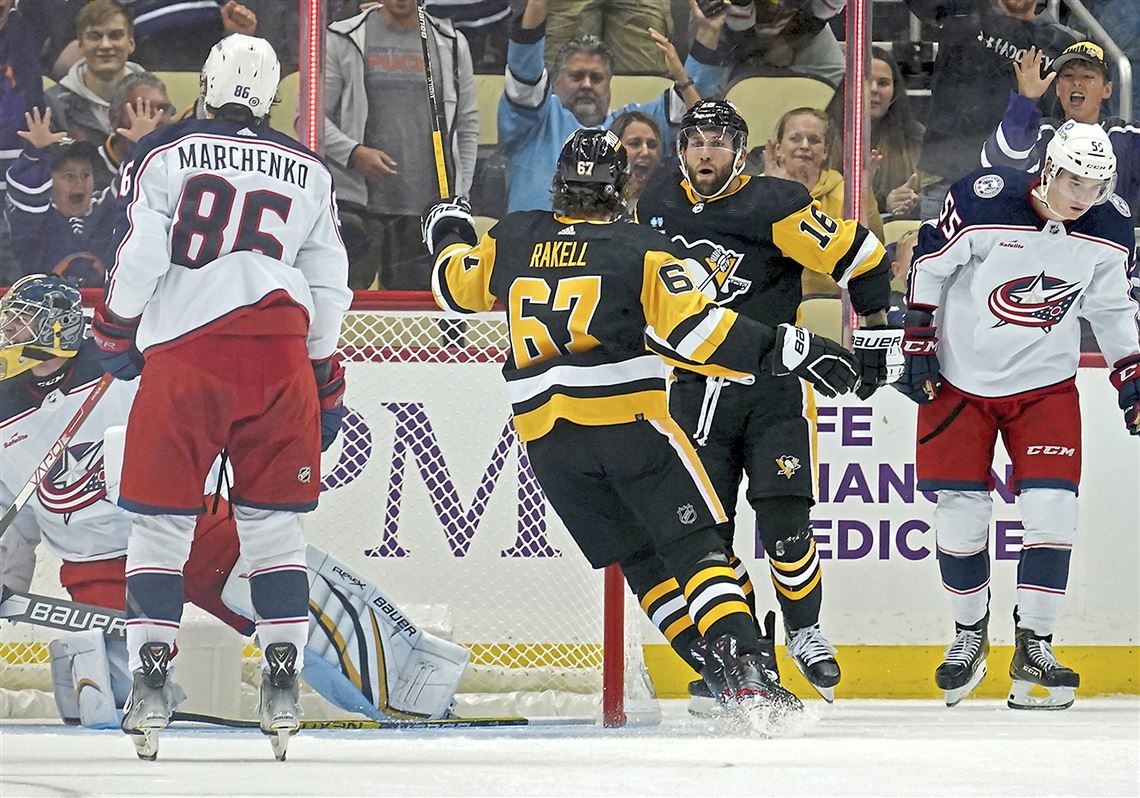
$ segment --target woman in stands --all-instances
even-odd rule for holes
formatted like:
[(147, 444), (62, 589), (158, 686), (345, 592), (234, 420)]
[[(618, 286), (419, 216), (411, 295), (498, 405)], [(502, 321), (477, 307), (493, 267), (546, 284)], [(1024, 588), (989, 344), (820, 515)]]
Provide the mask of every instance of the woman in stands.
[[(786, 112), (779, 121), (775, 141), (769, 140), (764, 149), (765, 175), (800, 182), (820, 204), (823, 212), (833, 218), (848, 218), (844, 211), (844, 178), (836, 169), (825, 168), (830, 150), (830, 131), (828, 119), (824, 112), (814, 108), (802, 107)], [(804, 270), (803, 293), (805, 297), (812, 295), (838, 295), (838, 287), (830, 277)], [(860, 221), (882, 241), (883, 227), (876, 204), (868, 189), (864, 191), (864, 209)]]
[(874, 46), (867, 86), (868, 115), (871, 127), (870, 137), (871, 159), (868, 164), (871, 185), (881, 215), (893, 218), (917, 218), (918, 203), (916, 167), (924, 129), (914, 118), (909, 103), (900, 69), (890, 52)]
[(626, 152), (628, 161), (629, 180), (625, 188), (626, 214), (631, 217), (639, 197), (649, 177), (662, 161), (662, 137), (659, 123), (650, 115), (634, 109), (623, 113), (616, 118), (610, 128), (619, 138)]

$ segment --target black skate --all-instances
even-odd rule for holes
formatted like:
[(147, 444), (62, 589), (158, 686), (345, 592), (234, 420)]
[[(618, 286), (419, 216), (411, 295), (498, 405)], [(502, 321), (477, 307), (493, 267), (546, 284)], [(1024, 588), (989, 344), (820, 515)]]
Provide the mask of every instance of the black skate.
[(259, 706), (260, 729), (269, 737), (275, 757), (280, 761), (285, 760), (290, 735), (295, 734), (300, 728), (299, 686), (296, 667), (297, 649), (292, 643), (272, 643), (265, 650), (266, 666), (262, 673)]
[(692, 657), (701, 664), (701, 679), (690, 682), (688, 687), (689, 697), (688, 713), (698, 717), (721, 717), (725, 715), (725, 705), (732, 697), (720, 663), (712, 655), (706, 640), (699, 638), (691, 647)]
[(988, 629), (988, 612), (983, 618), (974, 624), (966, 626), (956, 623), (956, 635), (953, 641), (945, 651), (944, 660), (935, 671), (935, 680), (938, 687), (945, 691), (945, 702), (948, 707), (956, 706), (975, 689), (987, 672), (986, 658), (989, 652)]
[(171, 650), (169, 644), (158, 642), (149, 642), (139, 648), (143, 667), (134, 673), (132, 689), (125, 704), (120, 728), (132, 738), (138, 757), (147, 760), (155, 760), (158, 752), (158, 733), (169, 724), (171, 714), (184, 695), (168, 678)]
[(725, 705), (734, 712), (745, 727), (763, 736), (770, 736), (776, 732), (787, 714), (802, 712), (803, 706), (799, 699), (780, 685), (777, 674), (765, 665), (765, 661), (774, 661), (770, 641), (760, 640), (752, 644), (754, 651), (741, 651), (739, 642), (730, 635), (722, 635), (712, 645), (712, 656), (723, 672), (728, 688)]
[[(1064, 710), (1074, 704), (1075, 690), (1080, 684), (1079, 674), (1059, 663), (1052, 649), (1052, 635), (1041, 636), (1027, 629), (1017, 628), (1014, 653), (1009, 672), (1013, 680), (1006, 706), (1016, 709)], [(1037, 695), (1043, 690), (1045, 695)]]
[(834, 702), (834, 689), (841, 677), (840, 669), (835, 657), (835, 650), (822, 634), (818, 624), (812, 626), (787, 631), (786, 642), (788, 655), (792, 657), (797, 667), (817, 692), (829, 703)]

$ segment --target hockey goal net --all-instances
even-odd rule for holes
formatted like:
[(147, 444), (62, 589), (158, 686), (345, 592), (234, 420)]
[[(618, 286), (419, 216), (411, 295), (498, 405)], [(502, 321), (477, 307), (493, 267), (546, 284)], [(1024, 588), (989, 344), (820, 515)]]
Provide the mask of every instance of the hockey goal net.
[[(360, 292), (345, 321), (339, 348), (346, 362), (348, 415), (343, 433), (322, 460), (323, 492), (319, 509), (304, 520), (308, 539), (371, 580), (419, 625), (469, 648), (472, 659), (456, 700), (459, 715), (596, 718), (620, 726), (626, 708), (651, 716), (656, 712), (640, 646), (639, 614), (619, 575), (592, 571), (541, 492), (512, 427), (500, 370), (509, 346), (506, 325), (500, 312), (462, 318), (444, 317), (427, 293)], [(46, 629), (0, 623), (0, 663), (7, 715), (42, 714), (20, 692), (29, 689), (50, 690)], [(42, 552), (32, 592), (60, 595), (55, 566)], [(256, 650), (246, 645), (247, 673)]]

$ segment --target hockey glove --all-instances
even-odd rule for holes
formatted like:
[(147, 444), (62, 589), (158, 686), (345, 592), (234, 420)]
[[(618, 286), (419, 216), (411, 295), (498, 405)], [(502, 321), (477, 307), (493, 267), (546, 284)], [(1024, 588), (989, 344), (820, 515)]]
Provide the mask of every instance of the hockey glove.
[(323, 360), (312, 362), (316, 379), (320, 411), (321, 437), (321, 452), (328, 451), (341, 429), (348, 410), (342, 405), (346, 386), (345, 381), (345, 370), (338, 355), (336, 354)]
[(938, 340), (935, 329), (932, 325), (932, 312), (925, 310), (912, 310), (907, 313), (907, 324), (902, 344), (904, 363), (902, 376), (894, 383), (894, 387), (909, 398), (919, 404), (931, 403), (935, 398), (941, 385), (940, 366), (936, 353)]
[(1109, 377), (1113, 385), (1118, 391), (1118, 404), (1123, 411), (1126, 427), (1131, 435), (1140, 436), (1140, 355), (1133, 355), (1122, 359), (1114, 364), (1114, 369)]
[(771, 372), (777, 376), (791, 373), (809, 382), (823, 395), (830, 398), (847, 393), (855, 387), (858, 381), (855, 361), (851, 354), (840, 345), (822, 336), (812, 334), (808, 330), (788, 324), (780, 324), (776, 329), (776, 340), (772, 351)]
[(877, 325), (873, 327), (858, 329), (852, 332), (852, 344), (860, 378), (860, 384), (856, 391), (857, 396), (865, 401), (881, 386), (896, 382), (902, 374), (903, 360), (901, 345), (905, 333), (900, 329)]
[(134, 343), (139, 319), (130, 320), (122, 319), (103, 306), (95, 310), (91, 326), (95, 342), (99, 352), (98, 357), (105, 371), (117, 379), (128, 381), (135, 379), (141, 373), (144, 362), (143, 356)]
[(429, 253), (434, 256), (445, 247), (453, 243), (463, 242), (474, 246), (478, 241), (470, 205), (463, 197), (438, 201), (429, 207), (422, 220), (422, 239)]

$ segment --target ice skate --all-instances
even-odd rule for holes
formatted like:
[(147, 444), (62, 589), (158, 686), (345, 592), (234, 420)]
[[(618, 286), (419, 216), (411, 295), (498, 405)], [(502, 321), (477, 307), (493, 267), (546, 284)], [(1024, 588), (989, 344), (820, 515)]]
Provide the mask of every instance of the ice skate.
[(987, 613), (980, 621), (971, 625), (956, 624), (956, 635), (953, 641), (946, 649), (943, 662), (936, 669), (935, 680), (939, 688), (945, 691), (945, 702), (948, 707), (956, 706), (975, 689), (987, 672), (986, 660), (989, 650)]
[(1009, 672), (1013, 681), (1007, 703), (1010, 708), (1036, 710), (1061, 710), (1069, 708), (1074, 703), (1075, 691), (1080, 682), (1079, 674), (1059, 663), (1052, 649), (1052, 635), (1041, 636), (1027, 629), (1017, 628), (1014, 653)]
[(822, 634), (818, 624), (804, 628), (787, 631), (786, 642), (788, 654), (793, 660), (800, 671), (816, 691), (829, 703), (834, 702), (834, 689), (841, 677), (840, 669), (835, 657), (835, 649)]
[(168, 726), (171, 714), (178, 702), (178, 690), (168, 678), (171, 649), (166, 643), (153, 642), (144, 644), (140, 649), (142, 664), (141, 670), (134, 672), (132, 689), (125, 704), (121, 727), (131, 738), (141, 759), (155, 760), (158, 752), (158, 736), (160, 731)]
[(776, 732), (787, 715), (803, 711), (803, 706), (799, 699), (780, 685), (777, 674), (765, 665), (765, 660), (774, 659), (773, 655), (764, 653), (763, 647), (771, 644), (761, 639), (756, 651), (742, 652), (738, 641), (730, 635), (722, 635), (712, 645), (712, 656), (722, 670), (729, 689), (724, 702), (728, 710), (733, 711), (746, 728), (762, 736), (770, 736)]
[(691, 649), (694, 659), (701, 663), (701, 678), (690, 682), (688, 686), (689, 697), (688, 713), (697, 717), (723, 717), (725, 713), (725, 703), (730, 695), (728, 685), (721, 667), (710, 651), (707, 641), (700, 637), (693, 645)]
[(300, 723), (299, 687), (296, 670), (297, 649), (291, 643), (275, 643), (269, 645), (265, 651), (266, 667), (263, 671), (260, 689), (259, 713), (261, 731), (268, 736), (276, 759), (280, 761), (285, 761), (290, 736), (298, 731)]

